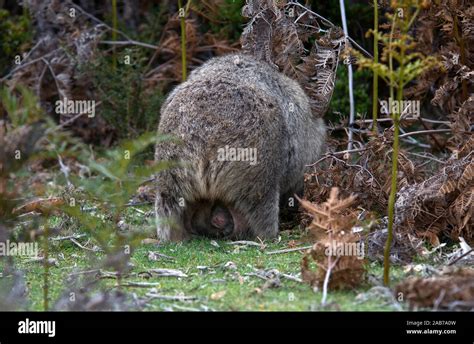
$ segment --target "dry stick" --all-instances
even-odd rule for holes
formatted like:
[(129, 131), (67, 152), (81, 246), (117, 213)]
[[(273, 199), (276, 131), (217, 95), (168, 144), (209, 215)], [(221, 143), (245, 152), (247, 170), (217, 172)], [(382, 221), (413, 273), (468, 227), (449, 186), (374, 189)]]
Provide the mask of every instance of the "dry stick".
[(339, 260), (340, 257), (338, 256), (336, 260), (332, 263), (331, 262), (331, 256), (329, 256), (328, 259), (328, 268), (326, 271), (326, 273), (325, 278), (323, 284), (323, 293), (321, 303), (324, 306), (326, 304), (327, 294), (328, 285), (330, 277), (331, 272), (332, 270)]
[[(450, 125), (450, 121), (443, 121), (435, 120), (419, 117), (417, 118), (413, 117), (406, 117), (401, 119), (401, 121), (412, 120), (420, 120), (424, 122), (438, 124)], [(375, 120), (371, 119), (359, 119), (361, 120), (356, 120), (355, 123), (371, 123)], [(393, 118), (379, 118), (378, 117), (377, 122), (393, 122)]]
[(368, 169), (361, 165), (355, 164), (350, 164), (343, 160), (336, 158), (338, 157), (332, 157), (337, 160), (338, 160), (346, 165), (346, 166), (351, 167), (359, 168), (361, 170), (366, 172), (379, 187), (381, 189), (383, 189), (382, 185), (380, 183), (375, 177)]
[(426, 118), (419, 117), (419, 119), (423, 121), (424, 122), (432, 123), (437, 124), (442, 124), (449, 125), (452, 123), (448, 121), (435, 120)]
[(279, 250), (267, 252), (265, 253), (269, 255), (275, 254), (278, 254), (292, 252), (301, 251), (309, 249), (313, 247), (313, 245), (309, 245), (311, 246), (306, 246), (302, 247), (292, 248)]
[(452, 311), (457, 309), (459, 310), (458, 306), (459, 307), (468, 308), (473, 308), (474, 306), (474, 301), (452, 301), (452, 302), (448, 304), (448, 309)]
[(27, 60), (31, 55), (45, 40), (45, 38), (41, 38), (29, 51), (26, 55), (23, 60)]
[[(129, 203), (122, 205), (114, 205), (110, 204), (106, 205), (110, 208), (125, 207), (132, 207), (139, 206), (150, 205), (154, 203), (150, 201), (151, 202), (143, 202), (133, 203)], [(99, 207), (95, 206), (94, 207), (82, 208), (81, 209), (82, 212), (91, 212), (99, 209)]]
[(66, 97), (59, 85), (56, 75), (52, 67), (48, 61), (43, 57), (41, 59), (47, 66), (55, 82), (56, 87), (59, 95), (63, 98), (67, 98)]
[(402, 141), (408, 144), (412, 144), (417, 146), (421, 148), (428, 149), (432, 148), (431, 145), (427, 144), (424, 144), (419, 142), (415, 140), (408, 140), (405, 138), (403, 138)]
[(170, 260), (175, 260), (177, 259), (171, 256), (166, 255), (162, 253), (153, 251), (149, 251), (149, 253), (151, 253), (161, 258), (162, 258)]
[[(444, 149), (443, 148), (443, 146), (438, 140), (434, 134), (430, 134), (430, 136), (433, 140), (435, 144), (438, 148), (440, 150)], [(419, 121), (426, 131), (427, 130), (431, 130), (427, 125), (425, 122), (423, 122), (419, 117)]]
[[(313, 11), (309, 9), (301, 4), (297, 2), (291, 2), (287, 3), (286, 7), (287, 6), (295, 5), (305, 10), (314, 16), (318, 18), (323, 21), (323, 23), (328, 26), (333, 28), (333, 27), (337, 26), (324, 17)], [(355, 46), (363, 52), (367, 56), (373, 59), (373, 56), (366, 50), (361, 46), (354, 40), (349, 36), (345, 37)]]
[[(355, 117), (354, 95), (353, 90), (353, 75), (352, 64), (349, 63), (347, 66), (348, 70), (349, 97), (350, 104), (349, 127), (348, 141), (347, 150), (352, 150), (353, 140), (353, 125)], [(348, 37), (348, 30), (346, 17), (344, 0), (339, 1), (340, 4), (341, 18), (343, 26), (343, 29), (345, 37)]]
[(302, 17), (308, 13), (309, 13), (306, 9), (305, 12), (304, 12), (300, 15), (298, 17), (294, 22), (296, 24)]
[(318, 18), (324, 22), (326, 23), (324, 24), (331, 27), (335, 27), (335, 25), (333, 23), (317, 13), (312, 11), (301, 4), (297, 2), (292, 2), (294, 1), (287, 3), (287, 7), (289, 5), (295, 5), (300, 7)]
[(120, 46), (127, 45), (134, 45), (155, 50), (158, 50), (159, 48), (158, 46), (146, 43), (140, 42), (135, 40), (117, 41), (101, 40), (103, 41), (99, 41), (100, 44), (117, 45), (122, 45)]
[(357, 149), (347, 150), (332, 152), (326, 154), (328, 154), (332, 156), (338, 155), (353, 154), (351, 153), (362, 152), (367, 151), (368, 148), (361, 148)]
[(281, 276), (289, 280), (296, 281), (294, 282), (302, 283), (303, 281), (302, 279), (288, 274), (282, 273), (280, 273)]
[(330, 152), (326, 153), (325, 155), (315, 162), (305, 166), (308, 167), (312, 167), (318, 164), (324, 160), (328, 158), (335, 157), (333, 156), (339, 155), (343, 155), (366, 151), (369, 148), (359, 148), (361, 149), (343, 150), (344, 151)]
[(425, 134), (440, 133), (444, 133), (453, 131), (450, 129), (433, 129), (431, 130), (423, 130), (405, 133), (399, 136), (399, 138), (402, 138), (410, 136)]
[(235, 241), (229, 242), (226, 244), (233, 245), (244, 245), (251, 246), (262, 247), (262, 244), (254, 241), (241, 240), (239, 241)]
[(19, 65), (12, 70), (10, 72), (0, 79), (0, 82), (2, 82), (9, 78), (12, 75), (19, 70), (28, 66), (35, 63), (42, 61), (42, 59), (46, 57), (55, 53), (55, 52), (60, 49), (56, 49), (40, 57), (35, 59), (28, 62), (23, 63)]
[(58, 237), (50, 238), (51, 241), (60, 241), (73, 239), (78, 239), (82, 237), (86, 236), (86, 234), (75, 234), (71, 235), (62, 237)]
[[(85, 11), (83, 8), (69, 0), (66, 1), (70, 4), (70, 5), (78, 10), (87, 17), (98, 23), (102, 25), (106, 28), (111, 31), (113, 31), (119, 34), (126, 39), (129, 44), (145, 47), (153, 49), (158, 49), (158, 46), (155, 46), (151, 44), (145, 43), (140, 42), (132, 39), (127, 35), (123, 32), (117, 29), (115, 29), (93, 15)], [(115, 44), (115, 43), (108, 41), (101, 41), (103, 42), (107, 42), (110, 44)]]
[(107, 28), (108, 30), (115, 31), (124, 37), (128, 40), (133, 41), (126, 34), (121, 31), (117, 29), (115, 29), (101, 20), (86, 11), (81, 7), (70, 0), (66, 0), (67, 4), (68, 3), (73, 7), (78, 10), (87, 17), (100, 24)]
[(142, 215), (146, 215), (146, 212), (140, 209), (133, 207), (131, 207), (131, 209), (138, 213)]
[(70, 277), (80, 275), (86, 274), (99, 273), (101, 272), (101, 269), (93, 269), (91, 270), (87, 270), (75, 272), (70, 273), (69, 276)]
[(199, 299), (195, 296), (174, 295), (169, 295), (153, 294), (150, 293), (145, 296), (147, 296), (151, 299), (149, 300), (156, 299), (166, 300), (175, 301), (190, 301)]
[(382, 190), (382, 186), (380, 183), (370, 171), (366, 168), (361, 165), (355, 164), (350, 164), (345, 161), (334, 156), (328, 156), (342, 163), (346, 166), (360, 169), (362, 171), (364, 171), (371, 177), (373, 181), (377, 183), (377, 184)]
[(176, 309), (188, 312), (197, 312), (201, 311), (201, 309), (189, 307), (182, 306), (175, 304), (174, 304), (171, 306), (173, 310)]
[(160, 38), (158, 42), (156, 51), (154, 53), (148, 62), (144, 70), (144, 74), (148, 76), (149, 70), (157, 57), (160, 51), (164, 52), (169, 51), (167, 52), (173, 53), (174, 52), (168, 49), (164, 49), (162, 46), (162, 43), (165, 37), (166, 31), (168, 33), (171, 22), (172, 21), (168, 21), (162, 30), (162, 32)]
[(419, 157), (433, 161), (434, 161), (441, 164), (445, 164), (447, 162), (443, 161), (442, 161), (433, 157), (421, 154), (411, 152), (407, 151), (406, 153), (410, 155), (411, 155)]
[(127, 282), (122, 284), (121, 283), (120, 287), (130, 287), (147, 288), (156, 287), (161, 285), (161, 283), (159, 282)]
[(100, 249), (98, 250), (89, 248), (83, 245), (73, 238), (70, 238), (69, 240), (82, 249), (93, 252), (97, 252), (101, 250)]
[(73, 184), (70, 182), (69, 177), (69, 171), (70, 171), (69, 167), (65, 165), (60, 155), (61, 154), (57, 154), (59, 165), (60, 163), (60, 169), (63, 174), (64, 174), (67, 184), (68, 187), (71, 187)]
[(43, 82), (44, 77), (48, 68), (46, 65), (43, 68), (43, 69), (38, 80), (37, 91), (37, 97), (40, 102), (41, 100), (41, 86)]
[(470, 250), (466, 252), (448, 264), (448, 266), (454, 265), (457, 262), (470, 254), (474, 252), (474, 249), (470, 249)]

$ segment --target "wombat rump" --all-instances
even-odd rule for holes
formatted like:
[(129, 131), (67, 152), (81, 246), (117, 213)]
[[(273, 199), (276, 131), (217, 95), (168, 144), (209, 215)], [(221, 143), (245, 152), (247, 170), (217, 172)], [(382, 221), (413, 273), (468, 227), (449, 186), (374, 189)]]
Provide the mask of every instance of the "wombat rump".
[(212, 59), (191, 73), (188, 80), (175, 88), (170, 94), (161, 109), (159, 133), (176, 137), (174, 141), (160, 141), (156, 147), (155, 159), (161, 161), (178, 161), (180, 165), (160, 172), (156, 178), (157, 193), (155, 207), (157, 218), (157, 233), (160, 240), (181, 240), (197, 235), (219, 238), (272, 238), (278, 234), (279, 205), (303, 189), (305, 165), (317, 160), (325, 141), (325, 128), (323, 120), (312, 115), (308, 98), (298, 83), (278, 72), (270, 65), (243, 54), (234, 54)]

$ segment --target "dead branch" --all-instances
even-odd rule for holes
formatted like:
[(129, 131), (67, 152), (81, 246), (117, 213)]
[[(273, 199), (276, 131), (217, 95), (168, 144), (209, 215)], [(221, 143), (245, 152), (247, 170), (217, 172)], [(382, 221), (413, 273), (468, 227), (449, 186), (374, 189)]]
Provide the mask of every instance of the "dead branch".
[(313, 246), (311, 245), (309, 246), (305, 246), (301, 247), (284, 249), (272, 251), (267, 252), (265, 253), (269, 255), (276, 254), (287, 253), (291, 252), (302, 251), (309, 249)]

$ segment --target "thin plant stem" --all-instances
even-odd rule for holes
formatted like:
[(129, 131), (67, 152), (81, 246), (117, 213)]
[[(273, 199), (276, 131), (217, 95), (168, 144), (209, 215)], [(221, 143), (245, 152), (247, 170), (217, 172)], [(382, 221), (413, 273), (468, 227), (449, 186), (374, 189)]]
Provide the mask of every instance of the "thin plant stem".
[(46, 224), (44, 228), (44, 245), (43, 249), (44, 253), (43, 262), (43, 309), (44, 311), (48, 311), (49, 307), (49, 245), (48, 241), (49, 234), (48, 225)]
[[(113, 42), (117, 41), (117, 0), (112, 0), (112, 28), (113, 26), (112, 35), (112, 40)], [(113, 53), (112, 61), (114, 71), (115, 70), (117, 66), (116, 48), (117, 47), (113, 46), (113, 50), (112, 55)]]
[[(393, 114), (394, 128), (394, 138), (392, 154), (392, 165), (391, 188), (389, 197), (388, 212), (388, 233), (384, 251), (384, 268), (383, 275), (384, 285), (388, 286), (390, 282), (390, 254), (393, 237), (393, 231), (394, 209), (396, 193), (397, 181), (398, 160), (399, 140), (398, 136), (399, 132), (399, 119), (398, 114)], [(389, 52), (390, 88), (390, 96), (393, 100), (394, 94), (394, 86), (393, 63), (393, 51), (392, 45), (396, 22), (396, 16), (394, 13), (392, 21), (392, 24), (389, 41)]]
[[(181, 36), (181, 47), (182, 69), (182, 79), (184, 82), (187, 78), (187, 69), (186, 48), (186, 17), (188, 9), (190, 4), (190, 0), (189, 0), (187, 4), (186, 9), (183, 9), (181, 0), (178, 0), (178, 4), (180, 16)], [(183, 11), (184, 11), (183, 15), (181, 15), (182, 10)]]
[[(372, 129), (375, 134), (378, 130), (377, 122), (378, 114), (378, 72), (374, 70), (373, 75), (373, 112), (372, 110), (373, 118)], [(374, 58), (374, 64), (378, 64), (379, 60), (378, 41), (378, 1), (374, 0)]]

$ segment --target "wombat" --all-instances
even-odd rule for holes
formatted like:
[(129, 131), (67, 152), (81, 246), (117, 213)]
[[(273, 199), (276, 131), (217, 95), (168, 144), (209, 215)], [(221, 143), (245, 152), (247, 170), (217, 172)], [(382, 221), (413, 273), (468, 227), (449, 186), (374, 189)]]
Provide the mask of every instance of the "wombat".
[(212, 59), (192, 72), (187, 81), (178, 86), (171, 92), (162, 106), (158, 133), (172, 135), (180, 141), (162, 141), (156, 145), (155, 160), (178, 161), (183, 165), (162, 171), (156, 176), (157, 192), (155, 204), (158, 237), (162, 240), (181, 240), (196, 235), (227, 239), (250, 238), (272, 238), (278, 234), (279, 204), (303, 190), (305, 165), (315, 161), (321, 153), (325, 139), (325, 126), (323, 120), (312, 115), (308, 98), (298, 83), (282, 74), (266, 63), (244, 54), (232, 54)]

